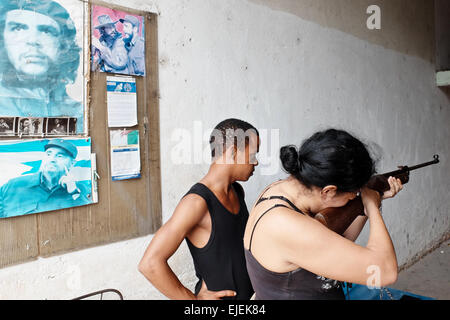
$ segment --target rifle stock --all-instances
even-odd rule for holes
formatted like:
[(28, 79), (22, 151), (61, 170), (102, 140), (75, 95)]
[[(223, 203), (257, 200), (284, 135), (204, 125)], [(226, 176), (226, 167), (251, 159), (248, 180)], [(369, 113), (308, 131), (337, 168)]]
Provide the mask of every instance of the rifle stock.
[[(356, 218), (360, 215), (364, 215), (364, 208), (361, 197), (359, 196), (348, 202), (345, 206), (336, 208), (326, 208), (314, 216), (314, 218), (335, 232), (342, 235)], [(373, 176), (366, 185), (368, 187), (379, 192), (381, 194), (390, 189), (390, 186), (387, 179), (392, 176), (401, 180), (402, 184), (405, 184), (409, 182), (409, 172), (433, 164), (439, 163), (439, 156), (435, 154), (434, 160), (411, 167), (405, 166), (401, 166), (399, 170)]]

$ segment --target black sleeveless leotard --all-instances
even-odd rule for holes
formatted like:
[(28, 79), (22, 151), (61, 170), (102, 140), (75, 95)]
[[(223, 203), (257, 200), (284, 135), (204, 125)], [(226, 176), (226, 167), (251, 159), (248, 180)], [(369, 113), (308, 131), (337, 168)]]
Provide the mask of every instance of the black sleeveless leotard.
[(187, 243), (193, 259), (196, 275), (199, 278), (195, 288), (195, 294), (199, 293), (203, 279), (206, 283), (208, 290), (214, 291), (229, 290), (233, 290), (238, 294), (234, 297), (227, 297), (223, 299), (249, 300), (254, 292), (247, 271), (244, 253), (243, 238), (244, 233), (249, 214), (244, 199), (244, 195), (242, 187), (237, 183), (232, 183), (239, 199), (240, 209), (238, 214), (234, 214), (226, 209), (210, 189), (200, 183), (196, 183), (189, 191), (186, 195), (191, 193), (198, 194), (206, 201), (211, 218), (212, 226), (211, 234), (208, 243), (202, 248), (197, 248), (186, 238)]

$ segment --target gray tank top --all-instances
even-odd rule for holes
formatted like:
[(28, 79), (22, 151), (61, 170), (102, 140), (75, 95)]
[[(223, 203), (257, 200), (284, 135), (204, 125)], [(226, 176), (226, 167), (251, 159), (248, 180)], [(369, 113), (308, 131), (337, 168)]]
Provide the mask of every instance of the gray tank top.
[(277, 199), (283, 200), (289, 204), (291, 208), (283, 204), (277, 204), (267, 210), (259, 217), (254, 226), (250, 238), (249, 249), (245, 251), (245, 256), (248, 272), (255, 294), (255, 300), (344, 300), (345, 296), (340, 282), (322, 277), (301, 268), (289, 272), (279, 273), (271, 271), (262, 266), (256, 259), (251, 252), (251, 248), (254, 231), (258, 223), (265, 214), (271, 210), (278, 207), (285, 207), (296, 211), (301, 214), (303, 214), (293, 203), (283, 196), (274, 196), (266, 198), (260, 198), (255, 206), (261, 202), (266, 200)]

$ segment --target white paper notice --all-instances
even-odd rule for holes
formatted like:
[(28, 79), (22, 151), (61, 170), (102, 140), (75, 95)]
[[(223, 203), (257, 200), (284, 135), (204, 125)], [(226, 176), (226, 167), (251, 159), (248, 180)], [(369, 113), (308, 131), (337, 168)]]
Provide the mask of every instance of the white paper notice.
[(114, 130), (110, 131), (111, 151), (111, 175), (113, 181), (136, 178), (140, 178), (140, 159), (139, 136), (138, 130)]
[(136, 86), (135, 79), (130, 77), (123, 77), (107, 76), (107, 94), (108, 116), (108, 127), (129, 127), (137, 125), (137, 109)]

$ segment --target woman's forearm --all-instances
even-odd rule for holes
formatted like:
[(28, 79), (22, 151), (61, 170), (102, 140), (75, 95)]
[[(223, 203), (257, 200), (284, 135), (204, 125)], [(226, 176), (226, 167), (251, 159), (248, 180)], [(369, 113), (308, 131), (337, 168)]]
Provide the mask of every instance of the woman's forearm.
[(390, 236), (378, 208), (374, 207), (368, 210), (372, 211), (369, 216), (370, 226), (369, 240), (366, 247), (374, 252), (378, 258), (377, 268), (378, 266), (383, 276), (388, 283), (392, 283), (396, 281), (398, 268), (395, 250)]
[(139, 270), (153, 285), (157, 289), (167, 297), (173, 300), (195, 300), (196, 296), (192, 292), (182, 285), (182, 284), (167, 263), (168, 262), (162, 263), (164, 262), (156, 263), (154, 262), (150, 264), (140, 263)]
[(343, 234), (344, 237), (352, 241), (355, 241), (358, 237), (365, 225), (368, 219), (367, 216), (358, 216), (347, 229)]

